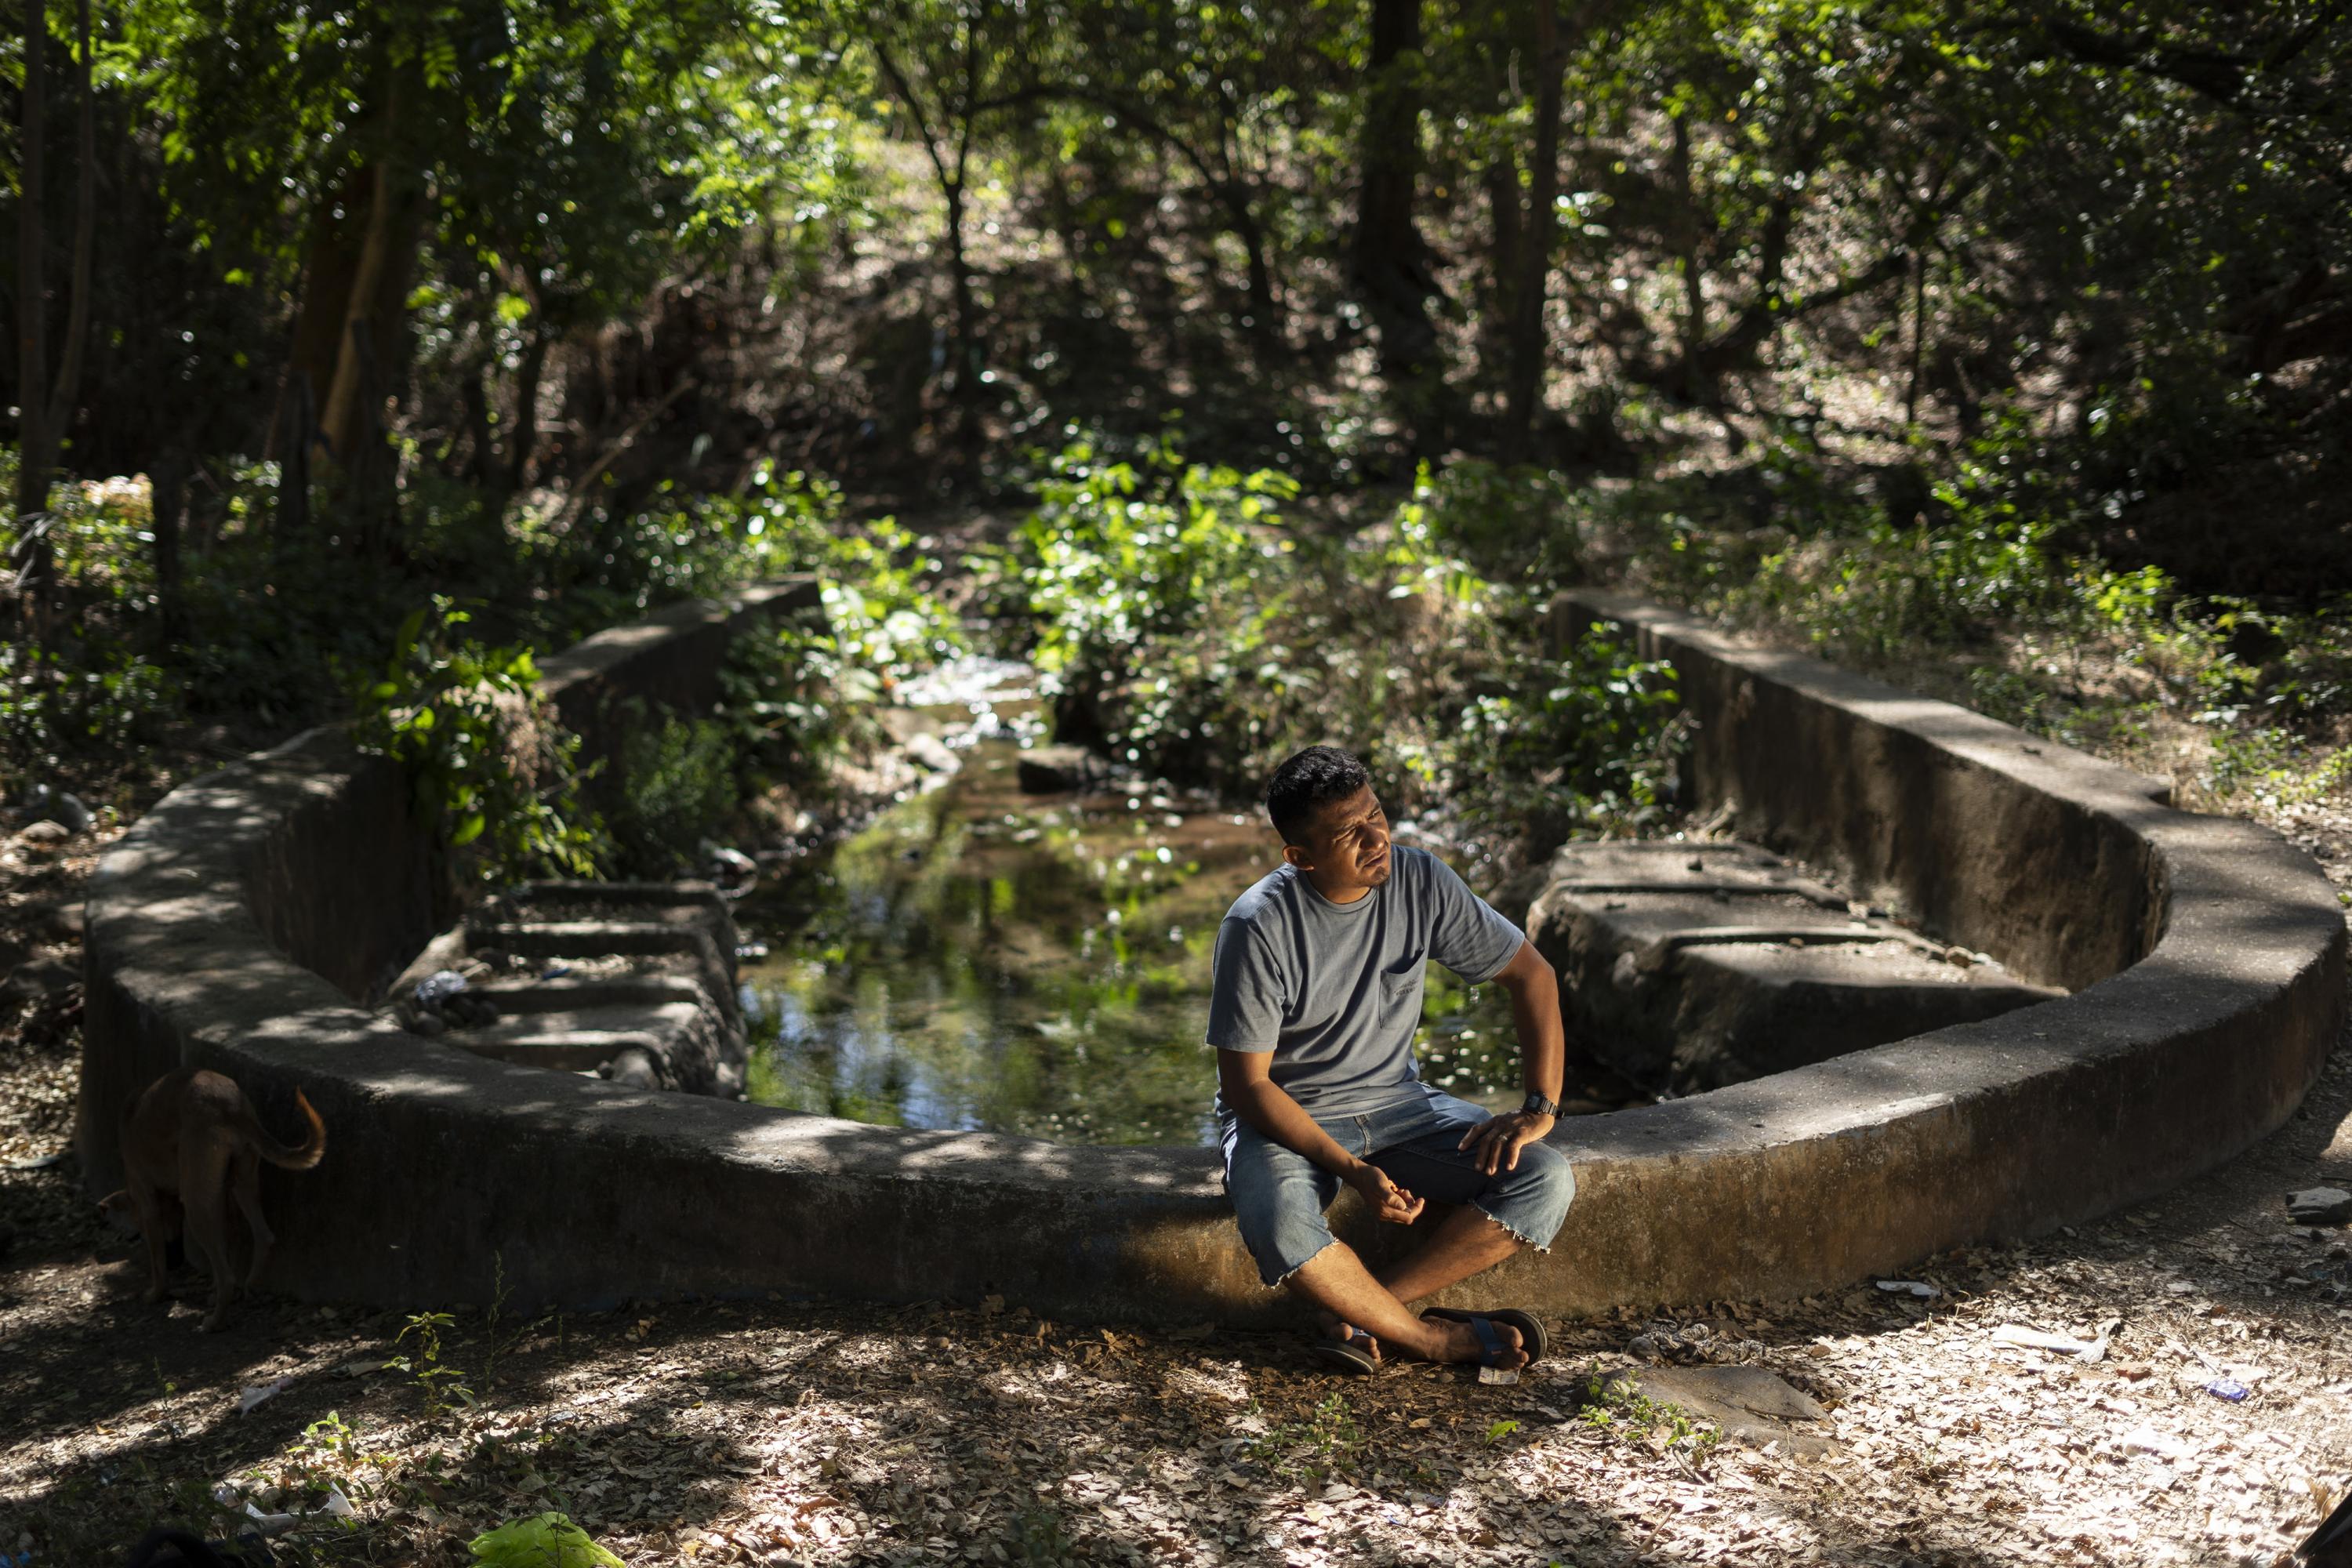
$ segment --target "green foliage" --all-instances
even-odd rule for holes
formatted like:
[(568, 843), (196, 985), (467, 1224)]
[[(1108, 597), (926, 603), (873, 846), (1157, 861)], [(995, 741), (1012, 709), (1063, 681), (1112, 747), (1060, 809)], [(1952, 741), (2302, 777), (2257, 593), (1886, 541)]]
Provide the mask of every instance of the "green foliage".
[(643, 704), (637, 705), (621, 751), (622, 795), (610, 815), (609, 827), (626, 872), (656, 879), (679, 876), (698, 863), (698, 845), (716, 832), (740, 802), (739, 759), (728, 726), (717, 719), (686, 720), (664, 712), (658, 722), (648, 722)]
[[(995, 601), (1045, 675), (1061, 737), (1101, 746), (1152, 773), (1249, 794), (1284, 754), (1316, 741), (1347, 744), (1367, 757), (1399, 805), (1441, 805), (1475, 830), (1507, 841), (1526, 832), (1541, 848), (1573, 832), (1651, 823), (1663, 809), (1677, 738), (1671, 672), (1592, 631), (1554, 658), (1543, 655), (1541, 579), (1491, 580), (1445, 545), (1465, 539), (1503, 557), (1503, 541), (1558, 511), (1565, 497), (1556, 485), (1476, 466), (1457, 479), (1425, 469), (1412, 495), (1382, 521), (1341, 538), (1304, 525), (1283, 510), (1297, 489), (1285, 476), (1186, 463), (1172, 441), (1161, 441), (1138, 463), (1097, 461), (1094, 445), (1081, 440), (1049, 460), (1038, 508), (992, 569)], [(1577, 534), (1564, 523), (1549, 558), (1564, 565), (1577, 557)]]
[(45, 651), (27, 640), (0, 641), (0, 770), (32, 772), (74, 755), (124, 755), (149, 739), (177, 709), (163, 672), (149, 659), (116, 642), (90, 639), (55, 652)]
[(1467, 824), (1491, 836), (1507, 837), (1515, 829), (1543, 847), (1593, 830), (1639, 831), (1656, 826), (1668, 809), (1675, 762), (1685, 732), (1671, 663), (1640, 658), (1628, 641), (1601, 623), (1591, 623), (1561, 658), (1514, 657), (1502, 661), (1496, 677), (1503, 689), (1477, 693), (1443, 749), (1444, 774), (1454, 782), (1454, 799)]
[(1054, 696), (1057, 730), (1067, 738), (1108, 743), (1148, 770), (1181, 776), (1244, 775), (1275, 744), (1276, 712), (1306, 695), (1318, 678), (1286, 636), (1301, 627), (1295, 599), (1307, 584), (1293, 557), (1299, 546), (1279, 509), (1296, 494), (1296, 483), (1277, 473), (1187, 464), (1171, 438), (1150, 447), (1139, 463), (1099, 460), (1096, 445), (1082, 438), (1048, 458), (1036, 508), (999, 567), (999, 591), (1017, 611), (1033, 658)]
[(1721, 1428), (1713, 1425), (1703, 1426), (1680, 1405), (1654, 1400), (1639, 1391), (1638, 1384), (1622, 1376), (1588, 1378), (1578, 1390), (1578, 1419), (1589, 1426), (1609, 1431), (1637, 1431), (1646, 1435), (1662, 1433), (1665, 1448), (1700, 1458), (1721, 1442)]
[(478, 1535), (468, 1544), (472, 1556), (486, 1568), (626, 1568), (623, 1560), (598, 1543), (562, 1512), (551, 1510), (528, 1519), (512, 1521)]
[(443, 1361), (443, 1335), (456, 1325), (454, 1317), (447, 1312), (433, 1311), (410, 1314), (394, 1342), (395, 1347), (414, 1342), (415, 1349), (410, 1353), (399, 1354), (384, 1363), (384, 1369), (410, 1375), (423, 1397), (426, 1420), (437, 1420), (458, 1405), (474, 1405), (474, 1392), (466, 1383), (461, 1370)]
[(490, 648), (455, 635), (472, 616), (439, 595), (403, 622), (382, 679), (355, 692), (354, 738), (362, 749), (386, 755), (403, 766), (411, 781), (415, 808), (482, 884), (501, 884), (537, 876), (593, 876), (609, 852), (604, 828), (580, 799), (579, 737), (562, 730), (537, 691), (538, 671), (529, 649)]
[(808, 572), (819, 580), (821, 610), (814, 619), (780, 621), (770, 635), (739, 635), (730, 645), (714, 718), (724, 724), (747, 790), (784, 783), (802, 792), (824, 791), (828, 766), (841, 757), (865, 752), (887, 741), (877, 716), (897, 686), (962, 648), (964, 634), (950, 608), (927, 584), (942, 565), (914, 535), (888, 517), (853, 526), (843, 523), (838, 489), (795, 473), (772, 482), (762, 469), (752, 500), (740, 503), (740, 532), (759, 563), (760, 575)]
[[(36, 772), (95, 756), (120, 755), (154, 739), (161, 725), (178, 713), (177, 694), (165, 671), (128, 634), (127, 623), (143, 611), (154, 587), (148, 553), (149, 497), (144, 484), (121, 478), (97, 482), (61, 481), (50, 490), (51, 540), (58, 578), (69, 586), (63, 617), (49, 626), (46, 642), (37, 642), (16, 626), (0, 646), (0, 772)], [(0, 512), (0, 583), (8, 576), (7, 563), (21, 536), (16, 518)], [(0, 447), (0, 486), (13, 485), (16, 464), (13, 448)]]

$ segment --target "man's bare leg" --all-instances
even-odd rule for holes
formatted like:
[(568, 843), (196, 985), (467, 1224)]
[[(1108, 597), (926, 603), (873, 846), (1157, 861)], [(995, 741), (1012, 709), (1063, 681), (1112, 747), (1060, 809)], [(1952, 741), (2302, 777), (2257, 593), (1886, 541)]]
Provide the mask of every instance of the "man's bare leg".
[[(1478, 1272), (1515, 1252), (1519, 1243), (1481, 1211), (1465, 1205), (1390, 1275), (1414, 1294), (1409, 1298), (1369, 1272), (1352, 1248), (1336, 1241), (1289, 1277), (1291, 1289), (1324, 1310), (1343, 1337), (1350, 1325), (1369, 1331), (1379, 1344), (1393, 1346), (1426, 1360), (1465, 1363), (1478, 1359), (1482, 1345), (1468, 1324), (1419, 1319), (1404, 1305)], [(1500, 1323), (1490, 1325), (1511, 1349), (1503, 1364), (1524, 1365), (1517, 1331)]]
[(1380, 1281), (1400, 1302), (1408, 1306), (1480, 1273), (1514, 1256), (1523, 1246), (1507, 1229), (1473, 1204), (1454, 1205), (1432, 1230), (1426, 1240), (1379, 1274)]

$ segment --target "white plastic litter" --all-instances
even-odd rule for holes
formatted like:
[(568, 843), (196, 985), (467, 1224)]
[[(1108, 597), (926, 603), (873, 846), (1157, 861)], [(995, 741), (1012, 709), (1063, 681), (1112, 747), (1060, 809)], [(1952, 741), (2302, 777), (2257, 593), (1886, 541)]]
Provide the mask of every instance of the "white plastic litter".
[(290, 1513), (268, 1513), (259, 1509), (257, 1505), (248, 1501), (244, 1511), (253, 1521), (258, 1532), (266, 1538), (280, 1533), (290, 1528), (299, 1521), (298, 1516)]
[(1895, 1279), (1881, 1279), (1875, 1282), (1878, 1289), (1891, 1293), (1906, 1293), (1917, 1299), (1932, 1299), (1941, 1294), (1940, 1288), (1924, 1281)]
[(1478, 1372), (1478, 1382), (1484, 1384), (1516, 1384), (1519, 1380), (1519, 1370), (1515, 1368), (1508, 1369), (1486, 1366), (1481, 1366)]
[(281, 1393), (291, 1384), (290, 1377), (281, 1376), (258, 1384), (247, 1386), (242, 1390), (238, 1409), (240, 1415), (247, 1414), (263, 1403)]
[(425, 1007), (437, 1007), (450, 997), (464, 992), (469, 987), (467, 978), (457, 971), (445, 969), (433, 973), (416, 986), (415, 995), (416, 1002)]
[(1992, 1332), (1993, 1342), (2016, 1348), (2043, 1351), (2074, 1356), (2086, 1363), (2096, 1363), (2104, 1359), (2109, 1345), (2108, 1338), (2104, 1334), (2095, 1341), (2087, 1342), (2064, 1335), (2045, 1332), (2017, 1324), (2002, 1324)]

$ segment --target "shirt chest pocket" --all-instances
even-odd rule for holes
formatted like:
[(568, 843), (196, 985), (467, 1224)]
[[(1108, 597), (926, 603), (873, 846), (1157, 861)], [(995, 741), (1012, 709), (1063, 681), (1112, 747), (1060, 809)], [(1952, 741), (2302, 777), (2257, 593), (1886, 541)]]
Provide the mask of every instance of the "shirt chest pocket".
[(1425, 963), (1417, 956), (1397, 968), (1381, 971), (1377, 976), (1377, 1002), (1384, 1023), (1407, 1014), (1417, 1020), (1420, 1014)]

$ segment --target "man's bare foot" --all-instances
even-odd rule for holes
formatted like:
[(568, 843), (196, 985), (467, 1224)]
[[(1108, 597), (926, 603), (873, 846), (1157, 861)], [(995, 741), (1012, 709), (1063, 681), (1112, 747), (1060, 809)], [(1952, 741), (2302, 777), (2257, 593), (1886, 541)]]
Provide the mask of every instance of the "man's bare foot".
[[(1486, 1346), (1471, 1324), (1435, 1319), (1423, 1319), (1423, 1324), (1433, 1331), (1433, 1347), (1425, 1354), (1425, 1359), (1448, 1363), (1479, 1363), (1486, 1353)], [(1489, 1330), (1505, 1348), (1503, 1354), (1487, 1363), (1499, 1368), (1515, 1370), (1529, 1363), (1519, 1331), (1507, 1324), (1488, 1320)]]
[(1368, 1353), (1377, 1362), (1383, 1360), (1380, 1342), (1367, 1331), (1360, 1330), (1328, 1311), (1318, 1312), (1318, 1320), (1327, 1334), (1339, 1342), (1350, 1343)]

